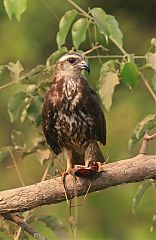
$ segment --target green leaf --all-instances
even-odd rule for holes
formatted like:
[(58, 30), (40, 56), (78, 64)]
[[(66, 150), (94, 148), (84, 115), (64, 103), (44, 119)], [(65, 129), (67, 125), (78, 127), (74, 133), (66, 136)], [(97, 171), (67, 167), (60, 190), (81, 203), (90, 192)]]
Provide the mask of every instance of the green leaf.
[(16, 130), (12, 130), (11, 134), (11, 138), (12, 142), (13, 145), (16, 150), (23, 150), (25, 147), (25, 140), (23, 136), (22, 132)]
[(32, 76), (40, 73), (45, 69), (45, 65), (38, 65), (30, 71), (27, 75), (27, 77), (32, 77)]
[(154, 70), (156, 71), (156, 53), (153, 53), (149, 52), (145, 55), (147, 64)]
[(53, 79), (51, 79), (54, 72), (54, 66), (48, 66), (42, 65), (38, 65), (34, 68), (24, 76), (23, 76), (21, 80), (22, 80), (21, 83), (27, 85), (26, 93), (27, 92), (31, 92), (31, 95), (34, 90), (34, 93), (36, 88), (36, 92), (39, 88), (46, 88), (47, 85), (48, 87), (52, 80)]
[(27, 113), (28, 119), (32, 121), (37, 127), (41, 124), (41, 111), (42, 105), (44, 100), (43, 97), (39, 96), (34, 96), (31, 101), (29, 108), (28, 106)]
[(38, 75), (40, 75), (43, 71), (44, 73), (45, 67), (45, 65), (38, 65), (34, 68), (23, 77), (25, 78), (23, 78), (21, 83), (24, 84), (38, 84), (38, 79), (39, 81)]
[(0, 162), (1, 162), (7, 158), (10, 154), (9, 149), (9, 147), (4, 147), (0, 148)]
[(20, 120), (22, 124), (26, 119), (27, 117), (27, 110), (29, 107), (31, 103), (31, 98), (27, 97), (26, 97), (24, 101), (25, 104), (24, 105), (22, 111), (20, 115)]
[(74, 9), (67, 11), (63, 17), (61, 19), (59, 25), (59, 32), (57, 33), (57, 37), (56, 39), (59, 50), (60, 48), (65, 42), (65, 40), (71, 25), (74, 19), (77, 14), (77, 11)]
[(112, 97), (114, 92), (115, 86), (119, 84), (119, 80), (117, 72), (115, 70), (115, 61), (110, 60), (103, 64), (100, 73), (100, 77), (98, 82), (99, 94), (101, 98), (102, 102), (107, 110), (108, 111), (109, 111), (112, 104)]
[(41, 217), (37, 220), (39, 220), (45, 223), (47, 227), (48, 227), (53, 230), (56, 235), (57, 238), (61, 240), (64, 240), (69, 239), (67, 235), (67, 231), (65, 226), (62, 223), (62, 222), (55, 217), (53, 216), (43, 216), (45, 217)]
[(122, 48), (123, 44), (123, 35), (119, 27), (119, 23), (118, 22), (115, 18), (114, 16), (108, 15), (107, 15), (106, 20), (108, 25), (109, 33), (109, 34)]
[(151, 186), (151, 182), (149, 181), (144, 182), (143, 184), (139, 185), (139, 187), (133, 199), (132, 210), (134, 214), (136, 212), (136, 208), (137, 208), (140, 202), (140, 199), (141, 201), (143, 195), (147, 189)]
[(18, 93), (14, 95), (9, 99), (8, 106), (8, 111), (11, 122), (12, 122), (16, 121), (19, 117), (20, 114), (22, 110), (23, 102), (26, 96), (26, 93), (25, 92), (22, 92)]
[(46, 66), (49, 66), (55, 64), (58, 59), (64, 54), (68, 52), (67, 48), (65, 47), (61, 47), (60, 49), (52, 53), (48, 58), (46, 62)]
[(73, 43), (74, 47), (78, 50), (79, 47), (81, 43), (85, 41), (86, 37), (86, 33), (88, 26), (88, 20), (85, 18), (81, 18), (75, 22), (72, 27), (72, 35)]
[(103, 9), (99, 8), (94, 8), (90, 11), (92, 15), (97, 26), (98, 31), (105, 36), (107, 42), (108, 37), (110, 33), (109, 32), (109, 26), (107, 22), (107, 15), (105, 11)]
[(131, 62), (127, 62), (129, 63), (125, 63), (121, 72), (121, 78), (125, 85), (129, 87), (131, 89), (133, 89), (135, 87), (139, 80), (139, 73), (136, 65)]
[(152, 85), (154, 90), (156, 91), (156, 71), (155, 71), (152, 78)]
[(132, 134), (131, 138), (129, 140), (128, 146), (130, 150), (142, 137), (143, 137), (147, 129), (148, 130), (149, 130), (155, 127), (156, 125), (156, 116), (155, 114), (151, 114), (147, 116), (142, 120), (142, 121), (138, 123)]
[(20, 22), (22, 13), (27, 9), (27, 0), (4, 0), (4, 6), (10, 20), (12, 20), (12, 17), (15, 16), (18, 22)]
[(21, 73), (24, 69), (22, 65), (18, 60), (16, 63), (12, 63), (12, 62), (7, 65), (7, 67), (10, 72), (11, 78), (12, 76), (13, 81), (17, 82), (21, 79), (20, 78)]
[(91, 11), (91, 13), (94, 19), (95, 23), (97, 26), (98, 31), (105, 36), (107, 42), (109, 36), (110, 37), (113, 38), (121, 47), (123, 44), (123, 35), (119, 27), (119, 23), (117, 21), (114, 16), (110, 15), (107, 14), (103, 9), (99, 8), (93, 8)]

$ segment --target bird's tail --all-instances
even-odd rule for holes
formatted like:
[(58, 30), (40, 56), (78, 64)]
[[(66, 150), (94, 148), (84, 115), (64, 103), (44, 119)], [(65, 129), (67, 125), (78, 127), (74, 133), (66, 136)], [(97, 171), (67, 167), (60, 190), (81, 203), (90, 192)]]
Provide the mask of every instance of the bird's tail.
[(97, 143), (98, 142), (91, 142), (88, 146), (86, 150), (85, 157), (85, 162), (88, 161), (86, 162), (92, 161), (99, 162), (103, 163), (101, 162), (105, 162), (105, 159), (102, 153), (100, 148)]
[(100, 162), (102, 163), (106, 161), (97, 142), (93, 142), (89, 143), (89, 144), (86, 149), (85, 154), (81, 154), (74, 151), (73, 150), (72, 157), (72, 162), (74, 167), (75, 164), (86, 165), (91, 161)]

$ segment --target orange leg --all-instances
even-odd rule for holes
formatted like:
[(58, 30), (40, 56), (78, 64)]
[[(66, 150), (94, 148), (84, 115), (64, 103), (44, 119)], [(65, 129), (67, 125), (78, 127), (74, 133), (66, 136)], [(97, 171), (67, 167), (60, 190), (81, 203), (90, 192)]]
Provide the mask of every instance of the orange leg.
[(67, 167), (65, 171), (63, 172), (62, 177), (63, 184), (65, 195), (67, 202), (68, 206), (69, 205), (69, 201), (67, 196), (66, 185), (65, 183), (67, 182), (65, 180), (67, 175), (70, 174), (71, 174), (73, 166), (72, 163), (72, 151), (68, 150), (69, 149), (64, 148), (64, 152), (67, 163)]

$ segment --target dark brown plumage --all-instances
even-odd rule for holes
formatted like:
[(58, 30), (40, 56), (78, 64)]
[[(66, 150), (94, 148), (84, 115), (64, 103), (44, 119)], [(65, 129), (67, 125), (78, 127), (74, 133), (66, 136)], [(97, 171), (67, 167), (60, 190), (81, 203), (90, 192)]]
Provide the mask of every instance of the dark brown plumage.
[(43, 131), (45, 135), (48, 144), (56, 155), (62, 152), (65, 153), (67, 160), (67, 172), (76, 164), (84, 164), (88, 166), (89, 161), (104, 161), (104, 159), (96, 141), (100, 141), (104, 146), (106, 143), (106, 125), (104, 115), (96, 92), (89, 86), (87, 82), (81, 74), (82, 69), (89, 70), (89, 68), (85, 61), (83, 56), (75, 52), (63, 55), (56, 64), (55, 77), (51, 87), (45, 97), (45, 101), (43, 105), (42, 120)]

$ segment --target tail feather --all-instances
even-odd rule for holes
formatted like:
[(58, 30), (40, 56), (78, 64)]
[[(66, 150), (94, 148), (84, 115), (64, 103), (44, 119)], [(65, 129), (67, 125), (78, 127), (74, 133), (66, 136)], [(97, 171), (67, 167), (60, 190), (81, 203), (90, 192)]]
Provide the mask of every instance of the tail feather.
[(85, 161), (91, 161), (102, 162), (100, 163), (105, 162), (105, 159), (103, 155), (99, 146), (98, 146), (97, 142), (93, 142), (89, 144), (86, 150), (85, 157)]
[(84, 154), (80, 154), (75, 151), (72, 152), (72, 163), (73, 167), (78, 164), (79, 165), (84, 165), (90, 161), (101, 162), (101, 163), (105, 162), (105, 159), (98, 144), (96, 143), (98, 142), (91, 142), (87, 147), (85, 152)]

